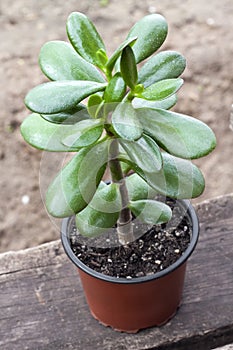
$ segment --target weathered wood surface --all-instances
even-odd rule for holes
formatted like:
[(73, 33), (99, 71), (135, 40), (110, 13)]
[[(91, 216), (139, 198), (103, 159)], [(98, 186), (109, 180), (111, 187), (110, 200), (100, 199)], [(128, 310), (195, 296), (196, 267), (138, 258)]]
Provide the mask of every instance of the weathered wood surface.
[(214, 349), (217, 350), (233, 350), (233, 344), (229, 344), (231, 345), (227, 345), (220, 348)]
[(167, 325), (144, 330), (134, 335), (119, 333), (101, 325), (91, 317), (86, 304), (76, 270), (65, 255), (59, 241), (52, 242), (38, 247), (22, 251), (5, 253), (0, 255), (0, 350), (40, 349), (53, 350), (72, 349), (91, 350), (95, 349), (114, 350), (137, 350), (152, 349), (163, 350), (167, 349), (200, 350), (207, 350), (216, 348), (233, 342), (233, 194), (215, 199), (197, 206), (201, 227), (201, 236), (197, 247), (188, 264), (187, 275), (183, 299), (183, 304), (178, 313)]

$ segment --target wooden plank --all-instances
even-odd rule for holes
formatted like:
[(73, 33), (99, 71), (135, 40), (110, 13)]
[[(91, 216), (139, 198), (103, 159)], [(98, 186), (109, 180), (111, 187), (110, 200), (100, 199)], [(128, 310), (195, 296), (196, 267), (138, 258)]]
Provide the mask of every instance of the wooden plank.
[(82, 288), (75, 268), (65, 255), (59, 241), (52, 242), (38, 247), (22, 251), (5, 253), (0, 255), (0, 349), (6, 350), (23, 349), (47, 349), (51, 350), (74, 349), (90, 350), (94, 349), (117, 350), (140, 350), (149, 349), (166, 350), (173, 349), (208, 350), (233, 342), (233, 194), (206, 202), (196, 206), (200, 218), (201, 234), (199, 243), (188, 265), (187, 274), (182, 306), (176, 317), (163, 327), (156, 327), (145, 330), (133, 335), (116, 332), (101, 325), (91, 317), (82, 292)]

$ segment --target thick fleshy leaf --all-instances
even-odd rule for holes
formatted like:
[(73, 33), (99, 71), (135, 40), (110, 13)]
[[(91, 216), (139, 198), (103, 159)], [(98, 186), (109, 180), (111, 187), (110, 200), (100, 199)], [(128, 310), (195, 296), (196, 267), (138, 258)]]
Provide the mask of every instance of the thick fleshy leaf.
[(150, 137), (144, 134), (141, 138), (136, 141), (132, 141), (124, 140), (120, 139), (119, 141), (121, 145), (129, 156), (130, 160), (143, 170), (143, 171), (151, 173), (157, 172), (161, 169), (162, 165), (162, 159), (160, 150), (158, 146), (154, 140)]
[(142, 222), (153, 225), (160, 224), (167, 222), (171, 219), (172, 213), (172, 212), (169, 206), (161, 202), (160, 202), (153, 200), (139, 200), (135, 201), (131, 201), (129, 204), (129, 207), (132, 211), (135, 216), (139, 218)]
[(166, 110), (171, 108), (176, 104), (177, 100), (177, 96), (175, 94), (163, 100), (157, 101), (151, 101), (143, 99), (138, 98), (134, 98), (132, 102), (133, 106), (135, 109), (140, 108), (145, 108), (166, 109)]
[(67, 146), (75, 149), (89, 146), (96, 142), (101, 136), (103, 131), (103, 123), (101, 119), (95, 120), (91, 119), (89, 120), (85, 120), (78, 123), (73, 126), (72, 130), (67, 133), (63, 139), (63, 144)]
[(90, 201), (90, 196), (87, 194), (90, 192), (92, 193), (96, 191), (95, 181), (89, 181), (89, 176), (86, 175), (94, 173), (97, 178), (97, 172), (108, 163), (109, 148), (111, 140), (107, 139), (91, 146), (89, 151), (84, 158), (80, 167), (78, 177), (79, 177), (80, 189), (85, 200), (88, 202)]
[(138, 63), (145, 59), (154, 53), (163, 43), (167, 35), (168, 26), (164, 17), (158, 14), (152, 14), (144, 17), (135, 24), (130, 31), (127, 38), (132, 38), (136, 36), (137, 40), (133, 46), (133, 50), (136, 58), (136, 62)]
[(204, 190), (205, 186), (204, 178), (200, 170), (192, 162), (187, 160), (174, 157), (166, 153), (162, 153), (163, 163), (163, 168), (158, 172), (153, 174), (148, 172), (148, 173), (143, 172), (137, 168), (133, 169), (153, 188), (159, 193), (172, 198), (185, 199), (195, 198), (201, 195)]
[(69, 110), (63, 112), (52, 114), (41, 114), (42, 118), (52, 123), (66, 125), (66, 124), (70, 125), (75, 124), (83, 120), (90, 119), (90, 116), (86, 108), (83, 104), (80, 104), (75, 107)]
[(123, 51), (122, 54), (120, 64), (120, 68), (122, 76), (126, 84), (132, 89), (134, 89), (134, 88), (137, 83), (138, 78), (137, 71), (136, 62), (134, 54), (132, 49), (130, 46), (126, 46)]
[(125, 162), (120, 162), (121, 168), (124, 176), (127, 176), (132, 169), (130, 164)]
[(143, 129), (142, 128), (138, 118), (134, 109), (131, 104), (132, 103), (120, 103), (116, 108), (112, 115), (112, 124), (114, 129), (119, 136), (124, 139), (131, 140), (135, 140), (139, 139), (142, 134)]
[(204, 123), (192, 117), (177, 113), (160, 109), (153, 109), (143, 108), (141, 109), (137, 109), (137, 114), (143, 126), (145, 132), (149, 135), (165, 150), (169, 153), (182, 158), (191, 159), (199, 158), (208, 154), (216, 147), (216, 139), (212, 130)]
[(157, 192), (142, 179), (138, 174), (135, 173), (125, 178), (129, 197), (130, 200), (133, 201), (145, 199), (152, 199), (156, 196)]
[[(98, 186), (106, 168), (108, 146), (106, 142), (103, 142), (91, 148), (85, 148), (79, 151), (77, 155), (61, 170), (49, 187), (46, 196), (46, 206), (49, 213), (55, 217), (66, 217), (77, 213), (80, 211), (90, 202), (96, 191), (96, 186)], [(89, 165), (85, 174), (85, 179), (83, 176), (83, 166), (86, 165), (86, 160), (90, 158), (90, 152), (96, 156), (96, 161)], [(86, 186), (87, 182), (92, 185)]]
[(73, 48), (70, 44), (63, 41), (52, 41), (45, 44), (40, 51), (39, 62), (42, 71), (49, 79), (57, 81), (58, 80), (84, 80), (100, 82), (105, 82), (103, 77), (97, 68), (82, 58)]
[(143, 98), (147, 100), (153, 100), (153, 101), (166, 99), (177, 92), (183, 84), (183, 79), (178, 78), (176, 79), (166, 79), (155, 83), (151, 85), (145, 89), (140, 93), (137, 94), (137, 97)]
[(93, 64), (98, 66), (102, 66), (102, 60), (98, 57), (97, 52), (100, 50), (106, 51), (105, 46), (102, 39), (90, 19), (83, 14), (78, 12), (72, 12), (68, 18), (67, 23), (67, 33), (70, 41), (77, 52), (87, 61)]
[(166, 79), (170, 79), (179, 77), (183, 72), (186, 66), (186, 61), (184, 57), (180, 54), (174, 51), (162, 51), (149, 59), (142, 67), (139, 72), (138, 79), (139, 83), (141, 83), (146, 87), (150, 86), (158, 81)]
[(102, 96), (99, 94), (94, 94), (89, 97), (87, 106), (89, 114), (93, 117), (91, 118), (97, 118), (101, 107), (102, 106), (104, 101), (103, 100)]
[(104, 67), (106, 64), (108, 60), (108, 57), (106, 51), (104, 49), (100, 49), (96, 52), (98, 63), (99, 61), (99, 65)]
[(137, 37), (132, 37), (130, 38), (125, 40), (116, 50), (109, 59), (106, 65), (106, 69), (111, 72), (112, 71), (117, 60), (120, 56), (124, 48), (129, 45), (132, 46), (134, 46), (133, 45), (137, 39)]
[(66, 125), (54, 124), (43, 119), (39, 114), (33, 113), (24, 120), (21, 126), (21, 131), (22, 135), (27, 143), (38, 149), (43, 150), (57, 152), (70, 152), (74, 150), (69, 147), (64, 145), (62, 141), (67, 132), (72, 132), (73, 128), (73, 125)]
[(97, 191), (95, 195), (92, 200), (86, 208), (76, 215), (76, 226), (79, 231), (83, 236), (92, 237), (98, 236), (114, 226), (118, 219), (121, 208), (121, 202), (119, 189), (119, 185), (114, 184), (110, 184)]
[(62, 112), (75, 107), (78, 103), (88, 96), (94, 93), (105, 89), (106, 84), (99, 83), (88, 81), (60, 81), (58, 82), (51, 82), (42, 84), (37, 86), (30, 91), (27, 95), (25, 99), (25, 103), (28, 108), (33, 111), (38, 113), (45, 114), (52, 114)]
[(120, 102), (124, 96), (126, 92), (126, 85), (123, 79), (120, 74), (121, 73), (116, 73), (109, 83), (105, 90), (104, 95), (104, 100), (108, 103), (116, 102)]

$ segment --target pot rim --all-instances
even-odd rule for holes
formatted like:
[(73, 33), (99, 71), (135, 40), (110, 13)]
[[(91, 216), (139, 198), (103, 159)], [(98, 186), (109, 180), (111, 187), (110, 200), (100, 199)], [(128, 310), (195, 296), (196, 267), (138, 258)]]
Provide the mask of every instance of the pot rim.
[(148, 275), (149, 276), (136, 277), (128, 279), (121, 277), (118, 278), (113, 276), (109, 276), (96, 271), (92, 269), (79, 260), (77, 256), (73, 252), (70, 245), (68, 237), (67, 228), (71, 217), (65, 218), (62, 220), (61, 231), (61, 239), (63, 247), (67, 255), (72, 262), (79, 268), (86, 273), (99, 279), (105, 281), (114, 283), (125, 284), (131, 284), (147, 282), (163, 277), (172, 272), (178, 268), (185, 263), (195, 249), (198, 240), (199, 234), (199, 223), (197, 215), (195, 210), (189, 200), (177, 200), (183, 206), (187, 213), (190, 217), (192, 224), (192, 235), (190, 243), (186, 250), (180, 258), (174, 263), (168, 267), (154, 274)]

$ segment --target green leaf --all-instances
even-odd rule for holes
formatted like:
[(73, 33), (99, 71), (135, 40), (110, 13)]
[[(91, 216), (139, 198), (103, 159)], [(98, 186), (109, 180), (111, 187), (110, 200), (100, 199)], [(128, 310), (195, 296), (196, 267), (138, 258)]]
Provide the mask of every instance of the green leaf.
[(144, 85), (145, 88), (161, 80), (168, 79), (176, 78), (180, 76), (183, 72), (186, 66), (186, 61), (184, 57), (178, 53), (174, 51), (163, 51), (150, 58), (142, 67), (139, 72), (139, 76), (138, 81)]
[(138, 140), (133, 142), (125, 140), (119, 139), (120, 143), (130, 158), (130, 160), (134, 163), (144, 171), (147, 172), (152, 173), (156, 172), (160, 170), (162, 166), (162, 159), (159, 147), (158, 146), (153, 139), (146, 135), (144, 135)]
[(116, 50), (109, 59), (106, 65), (106, 69), (110, 72), (112, 71), (117, 60), (120, 56), (124, 48), (129, 45), (132, 46), (133, 46), (138, 37), (132, 37), (130, 38), (125, 40)]
[(151, 101), (143, 99), (138, 98), (134, 98), (132, 102), (132, 104), (135, 109), (140, 108), (164, 109), (166, 110), (171, 108), (176, 104), (177, 100), (177, 97), (174, 93), (173, 95), (163, 100), (157, 101)]
[(76, 215), (76, 226), (80, 233), (84, 236), (91, 237), (95, 237), (102, 234), (107, 230), (111, 229), (116, 223), (118, 219), (121, 208), (121, 202), (119, 189), (119, 185), (115, 184), (111, 184), (106, 186), (100, 190), (98, 190), (92, 200), (86, 208)]
[(160, 172), (154, 173), (144, 173), (139, 169), (135, 167), (135, 171), (153, 188), (159, 193), (166, 196), (171, 197), (169, 198), (186, 199), (195, 198), (201, 195), (205, 187), (205, 183), (203, 175), (200, 171), (192, 162), (187, 160), (174, 157), (166, 153), (162, 153), (163, 163), (163, 167)]
[(126, 92), (126, 85), (124, 81), (119, 73), (116, 73), (110, 81), (108, 85), (105, 90), (104, 95), (104, 100), (108, 103), (116, 102), (120, 102), (124, 96)]
[(137, 140), (142, 135), (142, 131), (143, 131), (140, 123), (137, 117), (136, 113), (134, 109), (130, 103), (122, 103), (117, 106), (112, 115), (112, 124), (117, 134), (122, 138), (129, 140)]
[[(84, 148), (78, 152), (76, 156), (61, 170), (49, 187), (46, 196), (46, 206), (49, 213), (55, 217), (66, 217), (77, 213), (83, 209), (91, 200), (94, 195), (106, 168), (108, 144), (103, 142), (90, 148)], [(95, 155), (97, 160), (87, 167), (84, 176), (83, 166), (86, 166), (86, 162)]]
[(73, 126), (72, 130), (67, 133), (64, 138), (62, 142), (63, 142), (63, 144), (74, 149), (85, 147), (89, 146), (96, 142), (101, 136), (103, 131), (103, 121), (99, 119), (98, 120), (94, 120), (90, 119), (92, 120), (85, 120), (78, 123)]
[(81, 104), (80, 104), (75, 107), (66, 111), (60, 113), (50, 114), (41, 114), (42, 118), (52, 123), (66, 125), (66, 124), (70, 125), (75, 124), (83, 120), (90, 119), (90, 117), (87, 110), (85, 106)]
[(145, 59), (154, 53), (163, 43), (167, 35), (167, 31), (168, 29), (166, 21), (164, 17), (158, 14), (152, 14), (144, 17), (133, 26), (128, 35), (127, 38), (132, 38), (136, 36), (137, 40), (133, 47), (134, 55), (135, 53), (136, 62), (138, 63)]
[(100, 73), (96, 67), (89, 63), (80, 56), (73, 48), (70, 44), (63, 41), (52, 41), (45, 44), (40, 51), (39, 62), (42, 71), (49, 79), (57, 81), (58, 80), (85, 80), (99, 82), (101, 83), (105, 81), (103, 77)]
[(86, 155), (81, 164), (78, 175), (79, 178), (80, 188), (85, 200), (88, 202), (90, 201), (90, 196), (87, 194), (90, 192), (95, 192), (96, 190), (95, 182), (90, 180), (88, 174), (94, 173), (94, 178), (96, 178), (100, 169), (105, 168), (108, 161), (109, 147), (111, 142), (110, 138), (103, 141), (100, 141), (96, 144), (90, 147), (90, 151)]
[(124, 176), (127, 176), (128, 174), (132, 169), (131, 170), (131, 165), (126, 163), (127, 162), (120, 162), (120, 163), (122, 170)]
[(94, 94), (89, 97), (87, 106), (89, 114), (90, 114), (92, 118), (96, 118), (98, 117), (98, 113), (100, 110), (101, 106), (102, 106), (104, 101), (103, 100), (102, 96), (98, 94)]
[(137, 109), (137, 114), (144, 128), (144, 132), (151, 136), (161, 147), (169, 153), (182, 158), (189, 159), (195, 159), (206, 155), (214, 149), (216, 145), (216, 139), (212, 130), (204, 123), (194, 118), (185, 115), (159, 109), (153, 109), (143, 108), (141, 109)]
[(169, 79), (163, 80), (151, 85), (145, 89), (140, 93), (139, 93), (135, 96), (149, 100), (162, 100), (167, 98), (176, 93), (180, 88), (183, 84), (183, 79), (178, 78), (176, 79)]
[(154, 225), (159, 224), (161, 224), (167, 222), (171, 219), (172, 213), (170, 207), (165, 204), (164, 203), (153, 200), (138, 200), (136, 201), (131, 201), (129, 204), (129, 208), (132, 210), (133, 214), (143, 222)]
[(129, 197), (130, 200), (133, 201), (144, 199), (152, 199), (156, 196), (157, 192), (142, 179), (138, 174), (135, 173), (125, 178)]
[(102, 67), (102, 61), (99, 57), (97, 53), (99, 50), (106, 51), (105, 46), (102, 39), (90, 19), (83, 14), (78, 12), (72, 12), (68, 18), (67, 23), (67, 33), (70, 41), (77, 52), (87, 61), (93, 64)]
[(97, 59), (100, 65), (100, 66), (104, 67), (106, 64), (108, 60), (107, 54), (106, 54), (105, 50), (101, 49), (99, 49), (96, 54), (97, 55)]
[(136, 62), (134, 54), (132, 49), (130, 46), (126, 46), (123, 50), (120, 63), (120, 67), (122, 76), (127, 85), (132, 89), (134, 89), (134, 88), (137, 83), (138, 78), (137, 71)]
[(52, 114), (62, 112), (70, 109), (75, 107), (78, 103), (88, 96), (94, 93), (105, 89), (106, 84), (99, 83), (87, 81), (60, 81), (58, 82), (51, 82), (42, 84), (37, 86), (28, 93), (25, 99), (25, 103), (28, 108), (33, 111), (38, 113), (45, 114)]
[(73, 131), (73, 125), (68, 125), (54, 124), (45, 120), (38, 114), (33, 113), (26, 118), (23, 122), (21, 126), (21, 131), (22, 135), (27, 143), (38, 149), (43, 150), (57, 152), (67, 152), (74, 151), (69, 147), (64, 145), (62, 142), (65, 134)]

